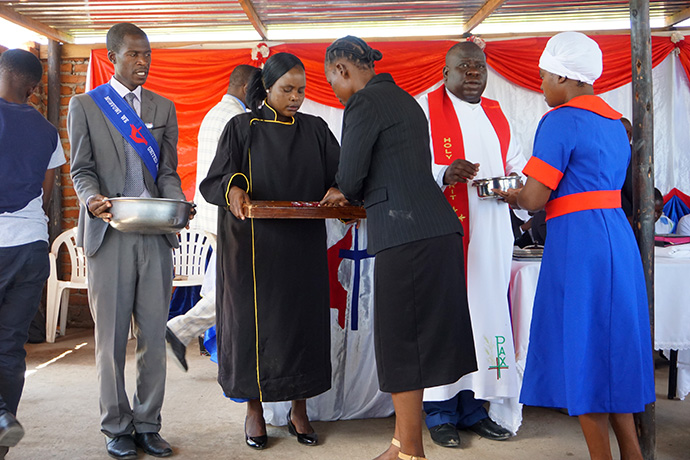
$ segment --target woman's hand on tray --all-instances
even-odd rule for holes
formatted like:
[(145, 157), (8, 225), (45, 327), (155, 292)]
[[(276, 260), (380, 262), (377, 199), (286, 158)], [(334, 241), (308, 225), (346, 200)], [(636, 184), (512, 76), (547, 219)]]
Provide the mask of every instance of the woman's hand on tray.
[(517, 197), (522, 187), (519, 188), (511, 189), (505, 192), (499, 189), (492, 189), (493, 192), (501, 199), (505, 201), (512, 207), (515, 209), (520, 209), (517, 201)]
[(324, 197), (320, 203), (321, 206), (332, 207), (345, 206), (349, 205), (349, 201), (345, 197), (340, 190), (332, 186), (326, 193)]
[(241, 220), (245, 220), (246, 216), (244, 210), (244, 206), (251, 204), (251, 200), (247, 193), (241, 188), (236, 186), (232, 186), (228, 194), (228, 208), (232, 213), (235, 217)]

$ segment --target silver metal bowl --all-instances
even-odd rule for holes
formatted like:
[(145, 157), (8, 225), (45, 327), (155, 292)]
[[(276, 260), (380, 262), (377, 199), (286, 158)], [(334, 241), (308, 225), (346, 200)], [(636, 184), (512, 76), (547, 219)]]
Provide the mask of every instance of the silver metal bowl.
[(110, 212), (113, 216), (110, 222), (111, 226), (121, 232), (132, 232), (146, 234), (157, 234), (176, 233), (187, 225), (193, 204), (183, 200), (156, 198), (128, 197), (124, 198), (109, 198), (112, 205)]
[(514, 175), (512, 176), (506, 176), (473, 180), (472, 185), (477, 187), (478, 196), (482, 199), (489, 199), (499, 197), (491, 190), (498, 189), (505, 192), (511, 189), (519, 188), (522, 185), (519, 176)]

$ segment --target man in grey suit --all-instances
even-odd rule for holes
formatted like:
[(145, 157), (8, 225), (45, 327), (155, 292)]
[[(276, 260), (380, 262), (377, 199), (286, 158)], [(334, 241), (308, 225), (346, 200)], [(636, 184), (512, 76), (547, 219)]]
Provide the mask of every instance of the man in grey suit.
[[(81, 204), (79, 221), (78, 242), (84, 248), (88, 264), (89, 302), (95, 325), (95, 345), (100, 394), (101, 430), (105, 435), (108, 454), (113, 458), (132, 459), (137, 457), (137, 445), (148, 454), (160, 457), (172, 455), (172, 448), (158, 433), (161, 426), (160, 412), (164, 396), (166, 369), (165, 334), (173, 273), (171, 249), (178, 244), (175, 235), (151, 235), (120, 232), (109, 226), (111, 204), (108, 197), (127, 196), (185, 199), (176, 169), (178, 130), (175, 108), (173, 102), (140, 87), (146, 82), (151, 61), (151, 49), (146, 34), (133, 24), (121, 23), (112, 27), (107, 34), (108, 59), (114, 64), (115, 74), (109, 83), (98, 88), (111, 93), (107, 99), (126, 105), (118, 96), (124, 98), (139, 116), (142, 129), (148, 129), (160, 148), (156, 177), (130, 144), (96, 103), (96, 90), (72, 98), (69, 105), (68, 128), (71, 147), (71, 176)], [(125, 390), (124, 370), (129, 329), (132, 318), (134, 334), (137, 340), (137, 375), (136, 390), (131, 407)]]

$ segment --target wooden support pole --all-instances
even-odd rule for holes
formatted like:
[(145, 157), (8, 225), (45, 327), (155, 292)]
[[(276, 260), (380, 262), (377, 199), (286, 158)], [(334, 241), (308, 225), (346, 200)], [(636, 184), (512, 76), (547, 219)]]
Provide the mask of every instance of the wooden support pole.
[[(651, 34), (649, 18), (649, 0), (630, 0), (632, 76), (633, 101), (632, 106), (633, 145), (632, 149), (633, 201), (633, 225), (641, 255), (646, 282), (653, 348), (654, 336), (654, 175), (653, 150), (653, 99), (651, 45)], [(655, 403), (647, 405), (645, 412), (634, 415), (642, 453), (645, 460), (654, 460), (656, 444)]]
[(253, 4), (252, 0), (238, 0), (240, 4), (252, 25), (259, 34), (263, 40), (267, 40), (267, 29), (263, 21), (260, 16), (257, 12)]
[(690, 6), (681, 11), (665, 18), (665, 27), (672, 27), (681, 22), (689, 18), (690, 18)]
[(504, 4), (506, 0), (487, 0), (481, 7), (463, 26), (463, 33), (469, 33), (473, 29), (480, 24), (494, 12), (498, 9)]
[[(50, 40), (48, 46), (48, 55), (47, 78), (48, 76), (47, 118), (56, 128), (60, 129), (60, 90), (61, 86), (60, 77), (61, 53), (61, 46), (59, 42), (55, 40)], [(59, 168), (56, 175), (55, 183), (52, 192), (50, 205), (48, 209), (49, 224), (49, 236), (51, 242), (62, 232), (62, 194)]]
[[(56, 29), (22, 14), (16, 12), (12, 7), (0, 5), (0, 18), (3, 18), (13, 23), (33, 31), (50, 39), (57, 40), (67, 43), (73, 43), (74, 41), (73, 37), (68, 33)], [(1, 2), (7, 4), (11, 2)]]

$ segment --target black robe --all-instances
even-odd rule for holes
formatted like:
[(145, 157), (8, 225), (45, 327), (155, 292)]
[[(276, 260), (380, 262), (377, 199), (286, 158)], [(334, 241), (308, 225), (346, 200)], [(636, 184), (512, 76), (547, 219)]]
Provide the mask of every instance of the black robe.
[(302, 201), (319, 201), (333, 184), (339, 157), (339, 144), (322, 118), (297, 113), (292, 124), (278, 122), (272, 109), (264, 106), (261, 119), (249, 113), (236, 116), (229, 121), (220, 139), (216, 155), (199, 189), (206, 200), (219, 206), (217, 260), (217, 342), (219, 366), (218, 380), (227, 397), (268, 401), (282, 401), (308, 398), (327, 391), (331, 384), (330, 339), (330, 322), (326, 232), (324, 220), (282, 219), (248, 219), (240, 222), (227, 208), (225, 194), (230, 186), (236, 185), (246, 190), (252, 200)]

